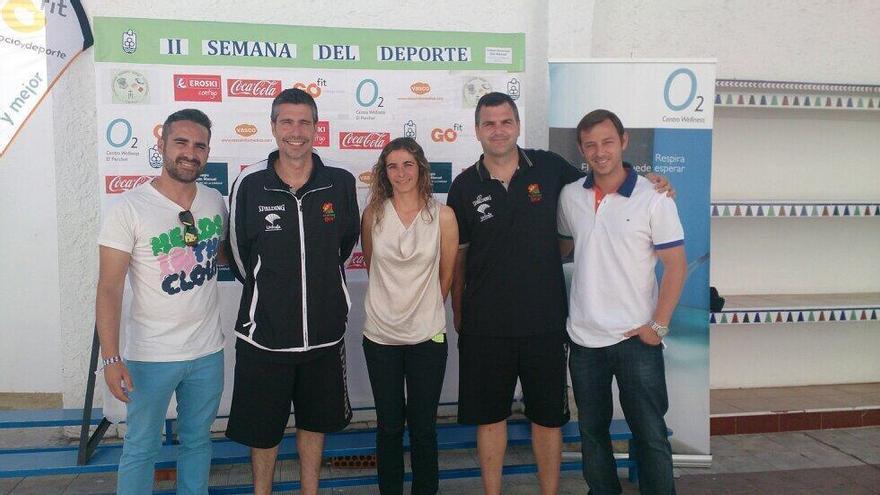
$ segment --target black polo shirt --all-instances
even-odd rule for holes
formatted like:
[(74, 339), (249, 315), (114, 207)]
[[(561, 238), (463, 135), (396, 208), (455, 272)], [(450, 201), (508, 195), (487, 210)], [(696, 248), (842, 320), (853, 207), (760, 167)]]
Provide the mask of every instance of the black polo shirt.
[(483, 163), (483, 158), (456, 177), (448, 193), (448, 204), (455, 212), (459, 228), (460, 245), (467, 247), (461, 331), (468, 334), (502, 337), (520, 337), (540, 334), (564, 332), (567, 309), (566, 294), (556, 227), (558, 196), (563, 186), (584, 176), (559, 155), (549, 151), (520, 149), (519, 166), (506, 189), (500, 181), (491, 177)]

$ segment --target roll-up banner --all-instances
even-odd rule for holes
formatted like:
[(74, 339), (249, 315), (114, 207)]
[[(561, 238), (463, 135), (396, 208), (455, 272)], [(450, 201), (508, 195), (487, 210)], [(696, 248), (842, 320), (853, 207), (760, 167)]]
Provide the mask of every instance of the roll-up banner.
[[(504, 91), (516, 100), (524, 119), (525, 36), (520, 34), (386, 30), (95, 17), (95, 42), (99, 187), (103, 207), (121, 193), (158, 175), (163, 163), (156, 146), (165, 116), (182, 108), (199, 108), (212, 119), (211, 157), (200, 181), (227, 196), (232, 183), (243, 168), (264, 158), (276, 148), (270, 125), (271, 100), (285, 88), (298, 87), (312, 94), (320, 111), (314, 148), (321, 157), (351, 171), (356, 178), (361, 210), (365, 203), (371, 169), (382, 147), (395, 137), (413, 136), (423, 147), (430, 163), (435, 196), (444, 203), (452, 178), (478, 158), (482, 150), (474, 134), (473, 115), (477, 100), (488, 91)], [(359, 246), (346, 267), (352, 302), (346, 341), (350, 401), (354, 407), (373, 405), (361, 344), (366, 276)], [(228, 414), (231, 398), (234, 336), (232, 331), (239, 301), (240, 285), (227, 271), (220, 271), (221, 301), (226, 346), (227, 374), (220, 414)], [(457, 401), (457, 354), (451, 352), (441, 401)], [(106, 393), (104, 411), (114, 421), (124, 418), (124, 406)], [(455, 332), (450, 332), (450, 347), (455, 347)], [(169, 417), (174, 417), (175, 403), (170, 404)]]
[(0, 3), (0, 65), (2, 72), (0, 79), (0, 157), (4, 154), (12, 141), (51, 88), (71, 62), (82, 52), (93, 44), (93, 38), (87, 17), (79, 0), (59, 1), (8, 0)]
[[(629, 134), (629, 145), (622, 157), (640, 173), (653, 172), (666, 176), (677, 191), (676, 205), (684, 228), (688, 267), (687, 279), (666, 340), (665, 360), (669, 400), (668, 425), (675, 432), (671, 438), (674, 453), (709, 454), (709, 295), (710, 183), (715, 67), (715, 61), (644, 60), (583, 60), (550, 62), (550, 149), (564, 156), (573, 164), (585, 167), (584, 160), (578, 151), (575, 130), (580, 119), (591, 110), (602, 108), (613, 111), (620, 117)], [(616, 406), (615, 417), (623, 418), (620, 408)]]

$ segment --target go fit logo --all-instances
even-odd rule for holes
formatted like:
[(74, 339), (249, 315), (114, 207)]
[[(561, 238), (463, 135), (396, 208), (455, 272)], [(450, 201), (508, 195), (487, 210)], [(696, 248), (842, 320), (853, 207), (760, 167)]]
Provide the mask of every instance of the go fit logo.
[(2, 17), (6, 24), (13, 30), (20, 33), (25, 34), (33, 33), (44, 29), (47, 22), (46, 15), (42, 10), (47, 7), (49, 13), (58, 15), (62, 17), (67, 17), (65, 11), (69, 6), (65, 0), (41, 0), (41, 7), (38, 8), (33, 0), (10, 0), (2, 7)]
[(317, 78), (316, 82), (298, 82), (294, 83), (293, 88), (302, 90), (308, 93), (313, 99), (317, 99), (322, 95), (323, 89), (327, 87), (327, 81), (321, 78)]
[(450, 143), (456, 141), (459, 133), (463, 130), (463, 126), (460, 124), (453, 124), (452, 128), (443, 129), (439, 128), (434, 128), (431, 133), (431, 139), (435, 142), (448, 142)]

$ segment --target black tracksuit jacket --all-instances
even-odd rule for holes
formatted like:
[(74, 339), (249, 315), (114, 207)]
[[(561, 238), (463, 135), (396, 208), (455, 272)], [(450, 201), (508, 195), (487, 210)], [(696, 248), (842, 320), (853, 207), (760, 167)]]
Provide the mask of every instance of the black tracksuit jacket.
[(235, 328), (237, 337), (259, 348), (275, 351), (300, 352), (331, 345), (342, 339), (345, 331), (350, 301), (345, 283), (343, 263), (349, 256), (359, 237), (359, 215), (353, 174), (343, 169), (326, 166), (316, 154), (312, 155), (314, 168), (310, 180), (294, 193), (281, 181), (274, 168), (279, 152), (274, 150), (266, 159), (243, 170), (233, 185), (230, 195), (229, 233), (227, 237), (232, 258), (230, 265), (237, 279), (244, 284)]

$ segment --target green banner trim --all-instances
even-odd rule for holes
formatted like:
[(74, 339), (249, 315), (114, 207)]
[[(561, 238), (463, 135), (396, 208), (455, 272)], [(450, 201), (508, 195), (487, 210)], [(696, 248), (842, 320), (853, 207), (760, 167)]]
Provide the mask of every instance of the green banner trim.
[(525, 35), (521, 33), (487, 33), (372, 29), (252, 24), (219, 22), (107, 17), (94, 17), (95, 62), (176, 65), (281, 67), (288, 68), (367, 69), (392, 70), (482, 70), (521, 72), (525, 70)]

